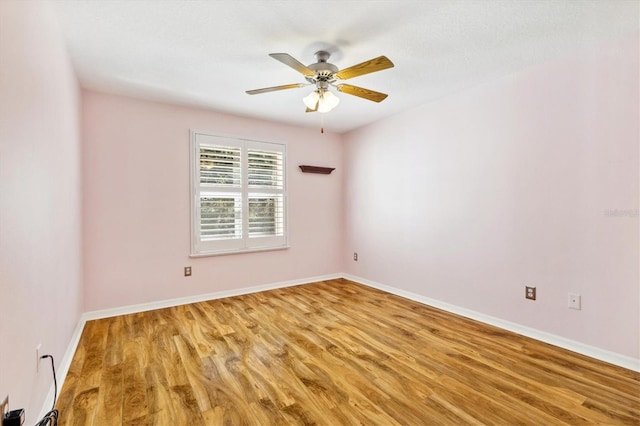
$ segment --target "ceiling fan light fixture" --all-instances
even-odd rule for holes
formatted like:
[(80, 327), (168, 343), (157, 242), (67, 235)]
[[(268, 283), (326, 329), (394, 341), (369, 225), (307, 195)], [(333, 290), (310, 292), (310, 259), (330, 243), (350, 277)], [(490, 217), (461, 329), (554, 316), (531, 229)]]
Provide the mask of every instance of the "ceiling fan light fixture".
[(341, 100), (327, 89), (318, 89), (303, 98), (303, 102), (308, 109), (312, 110), (316, 110), (321, 113), (325, 113), (330, 111), (338, 105)]

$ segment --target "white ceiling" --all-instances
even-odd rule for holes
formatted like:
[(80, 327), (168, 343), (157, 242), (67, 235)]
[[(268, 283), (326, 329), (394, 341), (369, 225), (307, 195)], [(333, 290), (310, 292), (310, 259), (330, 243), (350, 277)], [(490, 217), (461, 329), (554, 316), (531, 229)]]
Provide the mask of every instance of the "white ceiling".
[(82, 86), (99, 91), (207, 108), (212, 110), (305, 126), (319, 126), (320, 113), (305, 113), (301, 98), (313, 89), (309, 87), (249, 96), (246, 90), (305, 81), (301, 74), (269, 57), (268, 53), (287, 52), (305, 64), (315, 63), (314, 53), (322, 48), (333, 53), (330, 61), (341, 69), (384, 54), (396, 64), (394, 68), (351, 79), (347, 83), (390, 94), (381, 104), (339, 93), (341, 104), (323, 117), (326, 130), (341, 133), (465, 88), (489, 81), (539, 63), (584, 49), (638, 30), (640, 1), (634, 0), (208, 0), (57, 0), (52, 2), (59, 16), (70, 54)]

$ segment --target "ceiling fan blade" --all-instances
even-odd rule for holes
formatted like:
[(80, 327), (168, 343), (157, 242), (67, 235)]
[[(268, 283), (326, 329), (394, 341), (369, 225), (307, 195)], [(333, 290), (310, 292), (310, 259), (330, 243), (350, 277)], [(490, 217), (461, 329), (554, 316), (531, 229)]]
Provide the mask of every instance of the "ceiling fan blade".
[(287, 89), (300, 88), (308, 85), (309, 84), (301, 83), (295, 83), (297, 84), (292, 84), (277, 86), (246, 91), (246, 93), (252, 95), (270, 92), (275, 91), (283, 90)]
[(299, 72), (305, 76), (314, 76), (316, 73), (290, 55), (286, 53), (272, 53), (268, 55), (285, 64)]
[(344, 80), (370, 73), (375, 72), (394, 67), (394, 65), (386, 56), (381, 56), (341, 70), (334, 74), (335, 77), (339, 79)]
[(389, 96), (386, 94), (355, 86), (347, 84), (339, 84), (335, 86), (338, 91), (359, 97), (376, 102), (380, 102), (385, 99)]

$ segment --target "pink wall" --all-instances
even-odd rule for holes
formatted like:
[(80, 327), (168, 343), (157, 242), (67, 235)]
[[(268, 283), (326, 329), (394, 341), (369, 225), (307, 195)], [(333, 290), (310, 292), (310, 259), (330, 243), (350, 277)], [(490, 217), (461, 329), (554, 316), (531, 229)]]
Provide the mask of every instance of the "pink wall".
[(0, 4), (0, 313), (0, 400), (9, 393), (11, 408), (26, 408), (27, 424), (34, 424), (53, 381), (48, 359), (40, 363), (40, 373), (36, 374), (35, 347), (42, 342), (42, 352), (52, 354), (59, 363), (68, 345), (80, 315), (81, 295), (81, 215), (79, 113), (79, 91), (55, 18), (48, 3), (4, 0)]
[[(342, 205), (341, 200), (342, 169), (340, 136), (320, 133), (318, 129), (305, 129), (200, 110), (85, 91), (83, 95), (83, 120), (84, 248), (85, 310), (89, 311), (209, 293), (336, 273), (341, 270)], [(288, 250), (189, 259), (190, 242), (189, 237), (189, 129), (282, 142), (287, 143), (290, 246)], [(337, 167), (331, 176), (302, 174), (298, 168), (299, 163)], [(193, 277), (183, 277), (183, 266), (193, 267)]]
[[(346, 263), (347, 273), (634, 358), (639, 358), (640, 315), (638, 227), (639, 185), (639, 109), (638, 34), (630, 37), (594, 51), (539, 66), (398, 115), (348, 134), (345, 138), (346, 253), (358, 251), (359, 261)], [(567, 309), (568, 292), (581, 293), (583, 309), (579, 311)], [(539, 300), (532, 302), (524, 299), (524, 285), (537, 286)], [(607, 216), (607, 209), (620, 211)]]

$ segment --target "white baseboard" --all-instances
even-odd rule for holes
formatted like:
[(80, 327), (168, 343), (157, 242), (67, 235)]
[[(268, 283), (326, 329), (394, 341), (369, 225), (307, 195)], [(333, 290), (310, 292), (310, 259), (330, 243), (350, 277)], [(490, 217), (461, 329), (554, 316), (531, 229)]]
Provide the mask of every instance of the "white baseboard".
[[(62, 358), (59, 363), (56, 371), (57, 385), (57, 395), (59, 397), (62, 386), (67, 375), (74, 355), (81, 337), (86, 322), (81, 316), (75, 328), (68, 346)], [(54, 403), (55, 392), (56, 392), (54, 384), (52, 384), (45, 400), (40, 414), (38, 419), (42, 419), (46, 413), (50, 411)]]
[(595, 347), (549, 333), (504, 320), (433, 299), (414, 293), (392, 287), (363, 278), (342, 273), (343, 278), (371, 287), (437, 308), (510, 331), (584, 355), (640, 373), (640, 359), (630, 357)]
[(131, 305), (110, 309), (85, 312), (80, 319), (86, 321), (153, 310), (217, 299), (237, 296), (299, 285), (318, 281), (329, 280), (343, 277), (343, 273), (334, 274), (307, 278), (250, 287), (246, 288), (229, 290), (198, 295), (165, 300), (141, 304)]
[[(257, 286), (240, 289), (229, 290), (128, 306), (87, 312), (81, 315), (68, 347), (58, 367), (58, 393), (62, 388), (85, 325), (87, 321), (187, 304), (248, 294), (332, 279), (343, 278), (440, 309), (507, 330), (603, 361), (635, 371), (640, 372), (640, 360), (591, 346), (555, 335), (490, 316), (433, 299), (414, 293), (399, 289), (349, 274), (340, 273)], [(49, 411), (54, 399), (54, 387), (52, 386), (45, 401), (39, 419)]]

